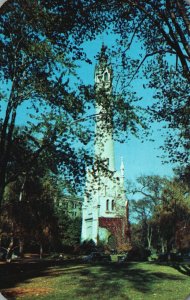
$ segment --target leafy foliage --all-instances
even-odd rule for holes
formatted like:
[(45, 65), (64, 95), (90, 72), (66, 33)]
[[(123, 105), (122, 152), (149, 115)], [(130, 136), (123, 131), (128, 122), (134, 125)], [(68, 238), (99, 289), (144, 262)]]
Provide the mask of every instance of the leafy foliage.
[[(69, 82), (68, 76), (74, 73), (74, 60), (79, 59), (85, 59), (76, 41), (77, 37), (76, 31), (82, 29), (78, 24), (79, 20), (83, 20), (82, 13), (77, 4), (70, 4), (65, 1), (57, 1), (50, 5), (49, 1), (34, 1), (31, 5), (31, 1), (21, 1), (9, 1), (2, 6), (0, 20), (1, 46), (1, 65), (2, 67), (0, 77), (2, 84), (3, 93), (2, 106), (5, 113), (1, 120), (0, 151), (1, 166), (0, 171), (0, 197), (1, 201), (7, 181), (8, 166), (10, 162), (10, 153), (14, 137), (14, 129), (19, 107), (26, 108), (30, 110), (29, 124), (22, 128), (23, 134), (32, 140), (36, 150), (33, 156), (34, 159), (43, 153), (49, 148), (50, 152), (59, 153), (61, 158), (58, 164), (63, 164), (67, 172), (69, 172), (69, 157), (73, 161), (71, 173), (74, 177), (74, 169), (79, 166), (78, 161), (82, 164), (84, 153), (78, 154), (79, 147), (73, 147), (73, 141), (87, 142), (89, 131), (84, 131), (77, 121), (84, 114), (85, 108), (83, 91), (72, 91)], [(83, 27), (83, 33), (81, 32), (80, 39), (84, 38), (84, 26), (89, 26), (85, 22)], [(64, 145), (64, 150), (60, 145), (64, 142), (66, 137), (67, 141)], [(82, 161), (78, 158), (82, 155)], [(73, 37), (72, 42), (69, 37)]]
[[(147, 248), (151, 250), (155, 248), (158, 251), (164, 252), (173, 249), (183, 249), (182, 243), (177, 241), (181, 239), (179, 234), (186, 231), (183, 229), (189, 226), (190, 214), (190, 206), (189, 191), (188, 187), (176, 179), (171, 180), (164, 178), (160, 178), (157, 176), (146, 176), (138, 178), (139, 187), (134, 189), (133, 192), (138, 194), (140, 198), (139, 200), (132, 203), (132, 211), (137, 221), (132, 227), (132, 243), (138, 247)], [(186, 242), (188, 240), (185, 247), (189, 248), (189, 242), (188, 235), (186, 235)]]
[[(190, 17), (189, 6), (184, 0), (172, 1), (164, 0), (157, 2), (153, 0), (143, 1), (111, 1), (108, 5), (102, 4), (101, 8), (97, 3), (97, 14), (106, 9), (104, 16), (104, 20), (111, 31), (117, 34), (117, 42), (112, 51), (112, 57), (115, 57), (118, 74), (117, 84), (123, 95), (130, 96), (129, 87), (133, 85), (134, 90), (136, 82), (135, 79), (145, 79), (145, 84), (141, 87), (154, 89), (154, 100), (144, 105), (149, 113), (150, 121), (164, 122), (162, 125), (167, 127), (168, 133), (164, 149), (170, 161), (188, 165), (189, 161), (189, 86), (190, 78), (189, 73), (190, 64), (189, 33)], [(112, 27), (109, 26), (111, 19)]]

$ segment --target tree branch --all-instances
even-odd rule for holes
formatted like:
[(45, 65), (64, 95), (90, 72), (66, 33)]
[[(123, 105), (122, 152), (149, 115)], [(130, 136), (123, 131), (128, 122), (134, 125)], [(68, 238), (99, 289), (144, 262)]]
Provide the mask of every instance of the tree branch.
[(184, 22), (187, 32), (189, 35), (190, 37), (190, 21), (188, 17), (185, 12), (184, 3), (184, 1), (178, 0), (177, 1), (177, 5), (179, 9), (179, 12)]
[[(153, 23), (158, 29), (160, 31), (168, 45), (173, 49), (174, 49), (179, 57), (180, 60), (183, 68), (183, 73), (185, 78), (186, 77), (190, 82), (190, 75), (188, 71), (189, 69), (183, 53), (179, 45), (179, 43), (175, 36), (175, 35), (171, 26), (169, 22), (168, 23), (168, 18), (163, 14), (160, 15), (161, 20), (160, 21), (162, 22), (160, 22), (153, 17), (146, 9), (146, 8), (139, 4), (137, 0), (135, 2), (130, 0), (128, 0), (129, 4), (133, 6), (137, 7), (137, 9), (145, 14)], [(163, 24), (163, 20), (165, 21), (169, 28), (172, 39), (171, 39), (169, 35), (164, 29), (161, 24)], [(155, 8), (155, 5), (151, 2), (148, 3)]]
[(150, 198), (155, 202), (157, 200), (162, 200), (160, 197), (156, 196), (152, 196), (152, 195), (145, 192), (142, 190), (146, 187), (143, 187), (143, 188), (139, 190), (140, 189), (136, 189), (132, 191), (133, 194), (140, 193), (145, 196), (145, 197)]
[(176, 54), (176, 52), (174, 52), (170, 50), (171, 51), (167, 50), (158, 50), (156, 51), (151, 53), (147, 53), (141, 61), (134, 73), (128, 84), (128, 86), (130, 85), (133, 80), (135, 76), (138, 72), (141, 67), (147, 58), (153, 56), (157, 54), (165, 54), (167, 53)]

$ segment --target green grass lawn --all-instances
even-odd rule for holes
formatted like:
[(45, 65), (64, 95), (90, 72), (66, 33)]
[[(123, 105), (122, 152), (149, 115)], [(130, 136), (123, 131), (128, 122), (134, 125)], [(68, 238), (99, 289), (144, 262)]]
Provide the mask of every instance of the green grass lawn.
[(69, 262), (39, 261), (29, 262), (26, 261), (22, 262), (16, 262), (9, 264), (0, 264), (0, 288), (2, 293), (9, 299), (56, 299), (73, 299), (87, 299), (91, 300), (96, 299), (113, 299), (117, 300), (124, 299), (138, 300), (142, 299), (177, 300), (184, 300), (190, 292), (190, 265), (179, 263), (168, 265), (161, 265), (154, 263), (129, 263), (121, 264), (113, 263), (101, 265), (88, 265), (75, 262)]

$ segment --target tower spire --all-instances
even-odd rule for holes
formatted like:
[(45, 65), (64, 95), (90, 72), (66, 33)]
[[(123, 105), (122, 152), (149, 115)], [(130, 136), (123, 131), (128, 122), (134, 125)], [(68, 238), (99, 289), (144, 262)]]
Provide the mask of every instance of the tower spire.
[(106, 167), (111, 171), (115, 171), (114, 150), (113, 134), (112, 113), (111, 107), (112, 95), (112, 70), (111, 66), (108, 62), (107, 48), (103, 43), (101, 50), (98, 56), (98, 62), (95, 69), (95, 82), (96, 104), (96, 116), (97, 114), (96, 122), (96, 126), (95, 149), (95, 160), (99, 160), (106, 163)]
[[(121, 159), (121, 163), (120, 172), (115, 170), (114, 153), (114, 143), (113, 136), (114, 128), (113, 111), (112, 74), (112, 70), (108, 55), (107, 47), (103, 44), (101, 50), (97, 57), (98, 59), (95, 71), (95, 86), (96, 108), (95, 141), (94, 148), (95, 152), (94, 167), (87, 172), (87, 176), (86, 185), (82, 210), (82, 226), (81, 241), (92, 240), (97, 244), (101, 242), (108, 245), (111, 240), (116, 248), (126, 244), (126, 239), (128, 236), (128, 207), (125, 207), (126, 197), (124, 186), (124, 166), (123, 159)], [(105, 172), (106, 169), (110, 172)]]

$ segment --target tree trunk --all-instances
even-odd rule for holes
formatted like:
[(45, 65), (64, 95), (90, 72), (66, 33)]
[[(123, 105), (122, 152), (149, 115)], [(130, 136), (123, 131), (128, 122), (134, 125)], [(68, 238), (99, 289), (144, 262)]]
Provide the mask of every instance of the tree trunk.
[[(2, 128), (0, 135), (0, 207), (1, 207), (3, 199), (4, 192), (6, 184), (6, 179), (7, 167), (10, 153), (11, 149), (12, 140), (13, 132), (15, 126), (16, 114), (17, 105), (16, 104), (13, 108), (12, 103), (13, 100), (11, 95), (7, 106), (6, 115), (3, 123)], [(12, 90), (11, 94), (12, 94), (13, 90), (12, 86)], [(9, 123), (10, 120), (10, 125)]]
[(162, 253), (165, 253), (165, 243), (162, 237), (161, 240), (161, 249)]
[[(2, 206), (3, 198), (5, 187), (5, 176), (4, 172), (1, 172), (5, 170), (0, 170), (0, 207)], [(1, 161), (0, 159), (0, 163), (1, 165)]]
[(12, 258), (12, 254), (13, 250), (12, 252), (14, 243), (14, 238), (12, 237), (9, 244), (7, 251), (6, 260), (9, 264), (10, 263)]
[(148, 225), (147, 233), (147, 237), (148, 249), (151, 250), (152, 246), (152, 229), (150, 225)]
[(21, 239), (19, 239), (19, 253), (21, 258), (25, 257), (24, 256), (24, 241)]
[(43, 246), (41, 242), (40, 244), (40, 259), (44, 258), (43, 257)]

